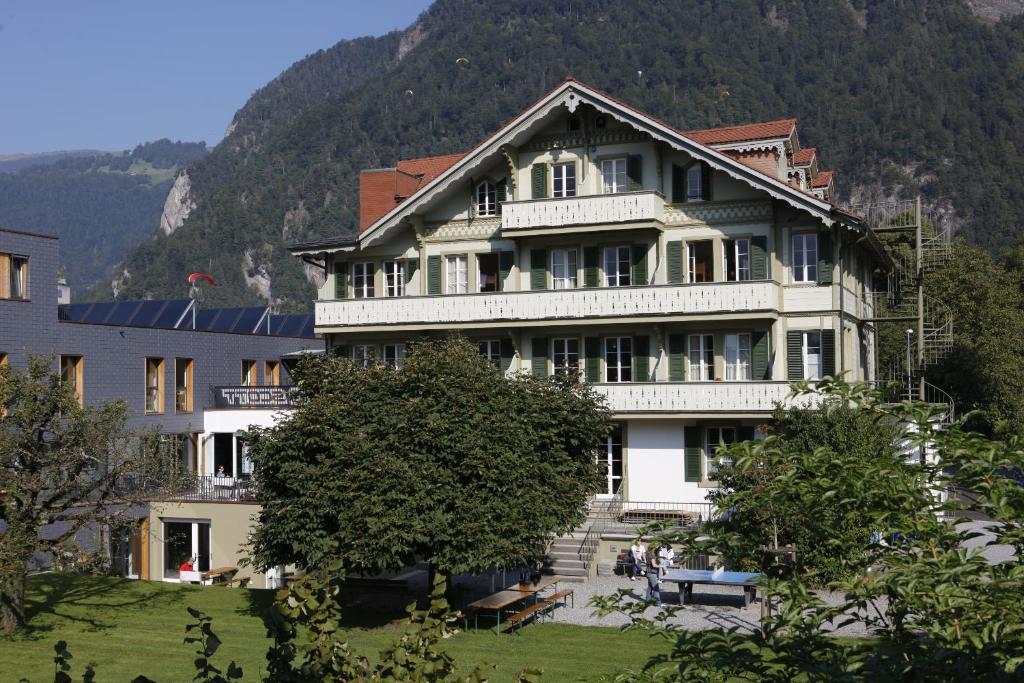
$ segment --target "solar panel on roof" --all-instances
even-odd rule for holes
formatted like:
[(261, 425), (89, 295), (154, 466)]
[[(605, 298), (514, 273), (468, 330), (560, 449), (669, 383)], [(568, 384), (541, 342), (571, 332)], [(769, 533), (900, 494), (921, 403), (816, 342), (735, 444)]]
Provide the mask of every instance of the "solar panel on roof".
[(126, 325), (131, 320), (139, 306), (140, 302), (135, 301), (131, 302), (117, 302), (102, 322), (115, 325)]
[(217, 314), (211, 321), (209, 325), (206, 329), (213, 331), (228, 332), (232, 331), (239, 316), (242, 309), (236, 307), (234, 308), (217, 309)]
[(69, 321), (78, 322), (82, 320), (87, 312), (93, 305), (93, 303), (75, 303), (62, 306), (62, 310), (64, 311), (64, 319)]
[(97, 302), (85, 313), (81, 321), (82, 322), (100, 324), (105, 323), (107, 319), (119, 303), (113, 302)]
[(209, 329), (210, 325), (220, 312), (219, 310), (215, 309), (211, 310), (196, 310), (196, 329), (204, 330)]
[[(187, 311), (191, 303), (191, 299), (183, 299), (181, 300), (169, 300), (153, 324), (155, 327), (168, 328), (173, 328)], [(189, 316), (181, 323), (181, 329), (191, 329), (191, 317)]]
[(167, 302), (163, 300), (142, 301), (138, 306), (134, 316), (132, 318), (130, 324), (138, 326), (143, 326), (147, 327), (151, 326)]
[[(240, 310), (239, 315), (231, 331), (241, 333), (253, 333), (257, 324), (266, 312), (266, 308), (262, 307), (248, 307)], [(260, 332), (265, 332), (265, 326), (264, 329)]]

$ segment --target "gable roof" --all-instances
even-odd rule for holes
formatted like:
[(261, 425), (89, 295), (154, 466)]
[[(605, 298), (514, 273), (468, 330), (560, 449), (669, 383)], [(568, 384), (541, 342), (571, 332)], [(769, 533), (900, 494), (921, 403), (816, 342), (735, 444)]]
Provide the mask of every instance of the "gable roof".
[(813, 188), (827, 187), (833, 178), (833, 171), (829, 170), (820, 171), (812, 180), (811, 184)]
[(360, 172), (359, 203), (359, 229), (360, 233), (401, 203), (418, 189), (438, 176), (463, 157), (466, 153), (459, 153), (398, 161), (396, 168), (372, 169)]
[(816, 148), (812, 147), (807, 148), (802, 148), (794, 154), (793, 162), (795, 166), (801, 166), (810, 165), (816, 156)]
[(694, 141), (705, 145), (735, 143), (766, 139), (784, 138), (791, 136), (797, 124), (797, 118), (788, 118), (764, 122), (705, 129), (701, 129), (682, 132), (682, 134)]

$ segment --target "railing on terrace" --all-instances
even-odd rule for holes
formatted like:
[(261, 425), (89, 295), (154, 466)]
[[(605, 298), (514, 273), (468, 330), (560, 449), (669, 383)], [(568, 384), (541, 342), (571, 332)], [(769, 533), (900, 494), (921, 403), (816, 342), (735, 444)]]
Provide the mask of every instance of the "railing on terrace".
[(253, 481), (247, 477), (220, 477), (203, 475), (195, 477), (191, 480), (184, 482), (175, 489), (159, 497), (171, 501), (232, 501), (255, 502), (256, 494)]
[(704, 412), (771, 412), (777, 403), (789, 405), (813, 406), (816, 401), (813, 396), (791, 399), (791, 385), (787, 381), (705, 381), (701, 382), (656, 382), (600, 383), (591, 385), (595, 391), (605, 397), (610, 408), (616, 412), (649, 412), (653, 413)]
[(559, 227), (573, 225), (600, 225), (612, 223), (651, 221), (663, 222), (665, 207), (665, 197), (654, 190), (624, 193), (591, 195), (562, 198), (552, 198), (512, 201), (502, 203), (502, 230)]
[(612, 318), (628, 316), (656, 316), (779, 311), (779, 287), (774, 281), (755, 281), (650, 285), (623, 287), (601, 287), (555, 290), (537, 290), (449, 295), (363, 298), (317, 301), (315, 305), (317, 327), (401, 325), (441, 323), (448, 324), (526, 320), (569, 320), (585, 318)]
[(266, 409), (291, 408), (295, 406), (295, 397), (296, 387), (292, 386), (215, 386), (210, 388), (212, 407), (219, 409), (241, 408), (246, 409)]

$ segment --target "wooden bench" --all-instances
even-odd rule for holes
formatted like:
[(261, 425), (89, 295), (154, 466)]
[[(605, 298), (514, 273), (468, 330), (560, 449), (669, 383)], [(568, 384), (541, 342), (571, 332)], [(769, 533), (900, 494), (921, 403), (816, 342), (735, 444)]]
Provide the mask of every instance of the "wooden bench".
[(550, 598), (541, 598), (520, 611), (513, 614), (506, 619), (505, 623), (511, 625), (512, 629), (516, 629), (517, 625), (519, 628), (527, 619), (541, 615), (553, 605), (554, 601)]
[(573, 607), (574, 607), (574, 593), (573, 589), (565, 589), (555, 593), (546, 599), (549, 600), (556, 604), (560, 599), (564, 605), (566, 598), (571, 598)]

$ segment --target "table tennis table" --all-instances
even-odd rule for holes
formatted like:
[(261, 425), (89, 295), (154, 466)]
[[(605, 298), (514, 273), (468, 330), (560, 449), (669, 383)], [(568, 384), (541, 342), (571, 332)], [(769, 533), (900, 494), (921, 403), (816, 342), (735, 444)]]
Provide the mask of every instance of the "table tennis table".
[(667, 571), (660, 581), (677, 583), (679, 587), (680, 604), (685, 604), (693, 601), (693, 585), (698, 584), (732, 586), (741, 586), (744, 590), (744, 606), (747, 607), (756, 597), (756, 588), (764, 577), (762, 573), (724, 571), (717, 575), (712, 570), (700, 570), (674, 569)]

